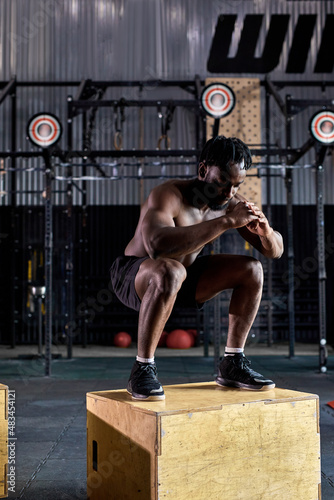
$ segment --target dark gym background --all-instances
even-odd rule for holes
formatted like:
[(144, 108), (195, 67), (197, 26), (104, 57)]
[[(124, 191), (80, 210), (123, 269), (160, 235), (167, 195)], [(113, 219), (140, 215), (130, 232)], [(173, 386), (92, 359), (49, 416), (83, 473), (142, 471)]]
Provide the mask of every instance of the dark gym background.
[[(79, 206), (74, 209), (74, 291), (76, 311), (75, 320), (80, 331), (73, 339), (74, 344), (100, 343), (112, 344), (114, 334), (121, 330), (129, 332), (135, 342), (136, 337), (137, 313), (126, 308), (113, 296), (109, 284), (109, 268), (114, 258), (122, 253), (136, 226), (139, 213), (139, 206), (112, 206), (108, 207), (90, 206), (84, 212)], [(13, 210), (8, 207), (1, 207), (0, 233), (6, 236), (0, 244), (1, 262), (13, 262), (12, 266), (1, 266), (1, 307), (0, 342), (7, 345), (13, 342), (12, 316), (7, 312), (14, 309), (15, 343), (19, 344), (36, 343), (38, 334), (36, 314), (28, 308), (28, 261), (44, 249), (44, 213), (41, 207), (18, 207)], [(311, 206), (295, 206), (294, 210), (295, 246), (295, 265), (307, 278), (300, 281), (295, 293), (296, 321), (296, 342), (318, 342), (318, 302), (317, 271), (307, 266), (303, 270), (303, 260), (314, 255), (316, 245), (316, 217), (315, 208)], [(53, 335), (55, 343), (65, 343), (66, 306), (64, 289), (65, 267), (63, 249), (66, 242), (64, 236), (66, 206), (56, 208), (54, 216), (54, 260), (54, 284), (55, 318)], [(282, 300), (274, 304), (274, 342), (288, 341), (288, 324), (286, 302)], [(287, 267), (287, 252), (273, 265), (274, 293), (287, 294), (287, 283), (282, 277)], [(189, 309), (188, 314), (175, 310), (168, 324), (169, 329), (180, 327), (193, 328), (197, 326), (197, 313)], [(327, 279), (327, 318), (329, 343), (333, 343), (333, 281)], [(286, 237), (286, 210), (284, 206), (275, 206), (272, 212), (272, 225)], [(332, 206), (326, 206), (326, 236), (333, 234), (334, 211)], [(333, 275), (333, 259), (330, 255), (326, 262), (328, 275)], [(264, 317), (261, 328), (261, 340), (266, 341), (266, 323)], [(236, 233), (234, 239), (242, 252), (243, 241)], [(105, 288), (110, 293), (102, 294), (100, 303), (98, 293)], [(39, 276), (40, 283), (44, 283), (44, 274), (42, 269)], [(226, 234), (223, 248), (229, 244)]]

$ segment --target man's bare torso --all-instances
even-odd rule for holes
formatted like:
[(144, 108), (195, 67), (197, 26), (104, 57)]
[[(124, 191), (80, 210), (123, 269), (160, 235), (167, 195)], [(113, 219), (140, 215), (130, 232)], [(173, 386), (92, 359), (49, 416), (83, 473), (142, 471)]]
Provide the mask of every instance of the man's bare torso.
[[(194, 225), (202, 222), (211, 220), (226, 214), (227, 210), (230, 210), (243, 198), (237, 195), (229, 202), (228, 208), (221, 210), (214, 211), (205, 206), (201, 208), (196, 201), (196, 192), (193, 188), (194, 184), (194, 180), (170, 180), (154, 189), (161, 193), (165, 190), (171, 192), (171, 196), (178, 195), (181, 201), (181, 207), (177, 215), (173, 220), (175, 227), (182, 227)], [(139, 221), (133, 238), (130, 241), (125, 249), (125, 255), (141, 257), (148, 256), (144, 243), (142, 233), (142, 224), (148, 209), (151, 193), (141, 209)], [(187, 267), (194, 262), (197, 256), (203, 248), (203, 247), (193, 253), (176, 258)]]

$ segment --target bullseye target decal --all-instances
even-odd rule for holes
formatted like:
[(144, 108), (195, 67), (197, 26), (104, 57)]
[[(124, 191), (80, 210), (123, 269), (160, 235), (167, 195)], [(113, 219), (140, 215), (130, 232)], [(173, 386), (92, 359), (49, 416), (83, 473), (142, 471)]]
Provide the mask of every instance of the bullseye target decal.
[(313, 137), (319, 142), (325, 144), (329, 144), (334, 143), (334, 112), (327, 110), (323, 110), (325, 111), (318, 112), (311, 118), (310, 123), (310, 131)]
[(221, 118), (228, 115), (233, 109), (235, 105), (235, 95), (231, 88), (225, 84), (219, 83), (212, 83), (203, 89), (201, 96), (201, 104), (205, 112), (210, 116), (217, 119)]
[(29, 121), (27, 127), (27, 135), (31, 142), (40, 147), (45, 148), (49, 147), (54, 144), (60, 139), (62, 132), (62, 127), (57, 117), (49, 113), (40, 113), (33, 116)]

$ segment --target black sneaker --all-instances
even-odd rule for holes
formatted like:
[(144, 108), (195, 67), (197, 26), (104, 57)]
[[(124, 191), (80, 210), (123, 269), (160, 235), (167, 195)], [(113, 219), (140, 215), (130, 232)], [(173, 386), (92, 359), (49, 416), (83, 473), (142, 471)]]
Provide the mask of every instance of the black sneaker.
[(143, 363), (136, 361), (135, 362), (131, 372), (127, 387), (127, 392), (131, 395), (133, 400), (148, 400), (152, 401), (165, 399), (164, 391), (160, 383), (157, 378), (157, 368), (155, 363)]
[(238, 353), (233, 356), (226, 356), (222, 358), (219, 365), (218, 374), (215, 381), (219, 386), (236, 387), (251, 390), (269, 390), (274, 388), (275, 384), (272, 380), (264, 378), (263, 376), (250, 368), (251, 363), (242, 353)]

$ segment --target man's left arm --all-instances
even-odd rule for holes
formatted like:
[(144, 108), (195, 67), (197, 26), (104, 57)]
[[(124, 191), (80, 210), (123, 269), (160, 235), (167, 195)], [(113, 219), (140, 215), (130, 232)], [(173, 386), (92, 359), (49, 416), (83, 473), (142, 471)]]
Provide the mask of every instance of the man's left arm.
[(282, 255), (284, 250), (283, 239), (280, 233), (274, 230), (269, 223), (263, 212), (253, 203), (244, 201), (253, 213), (258, 216), (258, 220), (254, 221), (243, 227), (238, 229), (238, 231), (244, 239), (250, 243), (255, 248), (266, 257), (271, 258), (280, 258)]

